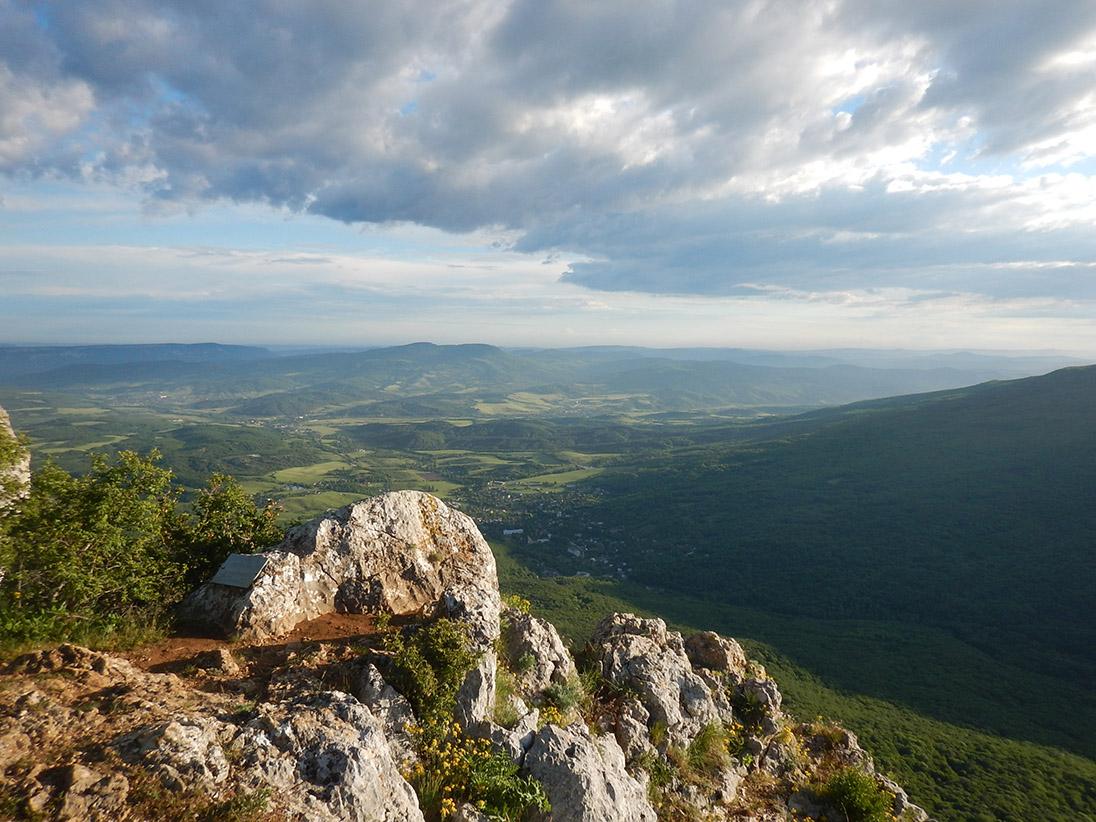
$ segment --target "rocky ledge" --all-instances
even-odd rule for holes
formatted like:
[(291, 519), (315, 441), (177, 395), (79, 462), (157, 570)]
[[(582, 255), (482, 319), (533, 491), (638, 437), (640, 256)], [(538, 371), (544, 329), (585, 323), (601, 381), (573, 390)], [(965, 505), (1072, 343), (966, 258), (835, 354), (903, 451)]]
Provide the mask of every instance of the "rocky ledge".
[[(470, 519), (427, 494), (399, 491), (349, 506), (290, 532), (247, 589), (208, 582), (186, 601), (181, 616), (234, 637), (195, 655), (147, 670), (126, 659), (69, 645), (20, 657), (6, 667), (0, 685), (0, 817), (17, 819), (131, 820), (152, 819), (352, 820), (356, 822), (504, 818), (574, 822), (682, 820), (898, 819), (928, 820), (895, 783), (879, 774), (852, 734), (831, 722), (797, 723), (782, 712), (780, 690), (733, 640), (708, 632), (684, 638), (659, 620), (614, 613), (602, 620), (576, 662), (552, 625), (530, 614), (520, 600), (501, 606), (492, 554)], [(362, 615), (349, 637), (285, 642), (287, 632), (331, 614)]]

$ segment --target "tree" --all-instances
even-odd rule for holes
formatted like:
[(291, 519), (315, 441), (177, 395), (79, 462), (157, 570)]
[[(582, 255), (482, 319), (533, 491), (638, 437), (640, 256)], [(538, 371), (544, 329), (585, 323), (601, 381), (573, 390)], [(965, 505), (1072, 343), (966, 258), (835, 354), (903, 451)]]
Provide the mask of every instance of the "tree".
[(0, 629), (13, 638), (73, 638), (87, 631), (109, 631), (128, 621), (156, 622), (197, 582), (209, 575), (230, 552), (250, 552), (278, 541), (283, 533), (275, 521), (280, 509), (272, 502), (259, 510), (233, 479), (216, 473), (198, 494), (190, 514), (180, 509), (181, 488), (174, 485), (171, 471), (158, 465), (161, 455), (155, 449), (147, 457), (125, 450), (112, 457), (93, 455), (92, 470), (76, 478), (49, 462), (33, 476), (29, 496), (7, 519), (8, 536), (0, 563), (8, 571), (0, 581)]
[(95, 454), (91, 472), (78, 478), (49, 463), (33, 475), (30, 493), (12, 520), (9, 570), (0, 588), (9, 632), (22, 636), (68, 625), (113, 625), (140, 610), (177, 598), (183, 579), (182, 570), (172, 558), (168, 538), (184, 528), (176, 508), (180, 491), (171, 484), (172, 472), (158, 467), (159, 453), (154, 451), (147, 457), (125, 450), (112, 459)]
[(276, 522), (282, 508), (271, 500), (262, 508), (258, 508), (234, 478), (216, 472), (208, 479), (206, 488), (199, 491), (193, 506), (193, 520), (186, 522), (177, 539), (177, 561), (186, 568), (186, 581), (196, 584), (214, 572), (230, 553), (251, 553), (280, 541), (284, 531)]

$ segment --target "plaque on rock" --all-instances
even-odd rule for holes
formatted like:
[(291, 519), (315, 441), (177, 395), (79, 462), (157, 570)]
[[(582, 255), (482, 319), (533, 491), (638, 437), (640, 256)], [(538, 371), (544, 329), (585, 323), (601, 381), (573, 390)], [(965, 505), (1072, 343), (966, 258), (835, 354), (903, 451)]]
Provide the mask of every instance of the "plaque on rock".
[(211, 581), (219, 584), (246, 589), (250, 587), (266, 565), (267, 557), (260, 555), (250, 555), (234, 553), (228, 556)]

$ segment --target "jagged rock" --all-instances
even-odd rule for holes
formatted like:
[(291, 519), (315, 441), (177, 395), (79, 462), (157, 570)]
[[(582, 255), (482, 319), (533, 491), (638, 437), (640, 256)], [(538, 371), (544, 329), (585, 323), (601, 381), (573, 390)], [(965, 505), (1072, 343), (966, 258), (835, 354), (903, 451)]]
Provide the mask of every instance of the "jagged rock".
[(515, 609), (507, 609), (503, 615), (508, 626), (503, 637), (507, 664), (514, 675), (521, 692), (528, 696), (538, 695), (554, 683), (562, 683), (577, 676), (574, 661), (552, 623)]
[(774, 740), (765, 747), (758, 760), (758, 768), (776, 776), (792, 771), (795, 767), (794, 758), (789, 747), (781, 742)]
[(536, 738), (539, 710), (535, 709), (520, 718), (513, 728), (507, 728), (487, 719), (470, 729), (471, 735), (489, 740), (495, 748), (504, 751), (518, 766), (522, 765), (528, 752)]
[(406, 698), (385, 681), (376, 667), (369, 662), (363, 669), (356, 686), (354, 695), (381, 721), (387, 734), (405, 734), (415, 720), (411, 705)]
[(747, 774), (745, 767), (738, 766), (721, 768), (717, 775), (717, 784), (712, 796), (716, 801), (728, 804), (735, 800), (739, 788)]
[(634, 689), (649, 714), (649, 724), (660, 723), (667, 729), (663, 745), (672, 745), (684, 748), (707, 724), (724, 721), (711, 688), (693, 671), (680, 634), (667, 632), (665, 624), (661, 619), (642, 619), (630, 614), (613, 614), (599, 622), (590, 644), (603, 674), (608, 680)]
[(737, 679), (744, 677), (746, 669), (746, 658), (743, 650), (737, 641), (722, 637), (711, 630), (691, 635), (685, 641), (685, 650), (693, 666), (706, 668), (716, 671), (727, 672)]
[(472, 805), (468, 803), (463, 803), (458, 807), (456, 812), (452, 817), (452, 822), (491, 822), (490, 818), (479, 811)]
[[(11, 505), (17, 500), (26, 495), (29, 489), (30, 477), (30, 458), (29, 451), (24, 451), (11, 465), (0, 465), (0, 512)], [(15, 440), (15, 434), (6, 411), (0, 406), (0, 443)]]
[(251, 587), (243, 589), (207, 582), (185, 600), (178, 613), (182, 620), (257, 642), (282, 635), (300, 622), (331, 612), (437, 615), (442, 609), (467, 620), (480, 647), (487, 648), (498, 635), (499, 602), (495, 562), (489, 547), (471, 519), (428, 494), (401, 490), (358, 502), (291, 530), (281, 544), (263, 553), (268, 562)]
[(626, 698), (622, 703), (612, 725), (613, 732), (628, 762), (632, 762), (636, 757), (652, 750), (649, 734), (650, 713), (637, 698)]
[(280, 704), (265, 704), (259, 707), (259, 717), (249, 722), (250, 735), (240, 754), (244, 768), (260, 781), (291, 796), (305, 818), (320, 820), (338, 819), (355, 822), (421, 822), (423, 818), (413, 788), (402, 778), (385, 736), (383, 725), (368, 709), (350, 695), (328, 691)]
[(782, 697), (774, 680), (767, 677), (750, 677), (743, 681), (739, 687), (743, 695), (754, 707), (758, 723), (763, 733), (768, 735), (775, 734), (779, 729), (779, 724), (782, 717), (781, 709)]
[(824, 813), (824, 807), (816, 802), (812, 793), (805, 789), (799, 789), (792, 792), (787, 801), (788, 808), (796, 819), (820, 819)]
[(236, 676), (241, 673), (241, 669), (229, 650), (221, 648), (200, 653), (195, 659), (195, 663), (198, 668), (205, 670), (217, 671), (230, 676)]
[(494, 652), (494, 644), (500, 633), (500, 604), (493, 558), (488, 547), (488, 555), (491, 559), (490, 568), (491, 585), (485, 587), (483, 579), (472, 584), (456, 584), (445, 590), (437, 601), (423, 606), (425, 616), (444, 617), (461, 621), (468, 626), (473, 646), (476, 650)]
[(552, 725), (545, 726), (538, 734), (525, 759), (524, 770), (543, 784), (551, 804), (551, 812), (534, 812), (529, 817), (536, 822), (656, 822), (656, 813), (648, 801), (644, 787), (627, 773), (623, 754), (612, 736), (593, 737), (584, 725), (577, 723), (565, 729)]
[(884, 788), (890, 793), (894, 795), (893, 813), (897, 817), (910, 822), (929, 822), (929, 814), (922, 808), (910, 802), (907, 794), (904, 789), (890, 778), (877, 774), (877, 777)]
[(120, 816), (120, 811), (124, 808), (129, 789), (129, 783), (125, 776), (119, 773), (105, 775), (78, 762), (36, 771), (24, 782), (23, 791), (27, 796), (27, 806), (35, 818), (50, 818), (83, 822), (112, 822)]
[(147, 727), (122, 739), (118, 746), (153, 765), (165, 786), (173, 790), (183, 790), (188, 787), (198, 787), (206, 790), (226, 779), (230, 770), (230, 765), (222, 747), (220, 736), (225, 724), (207, 717), (181, 717), (179, 719)]
[(497, 660), (494, 651), (486, 651), (475, 666), (466, 676), (457, 694), (454, 717), (463, 728), (469, 728), (475, 724), (488, 718), (493, 712), (495, 697), (497, 673)]

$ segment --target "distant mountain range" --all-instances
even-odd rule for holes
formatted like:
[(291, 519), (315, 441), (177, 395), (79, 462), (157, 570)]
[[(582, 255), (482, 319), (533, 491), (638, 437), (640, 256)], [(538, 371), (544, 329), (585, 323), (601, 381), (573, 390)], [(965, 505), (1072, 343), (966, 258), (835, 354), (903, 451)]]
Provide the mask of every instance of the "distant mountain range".
[(1040, 373), (1071, 362), (1065, 357), (950, 352), (938, 353), (869, 351), (784, 353), (735, 349), (651, 349), (616, 347), (510, 351), (486, 345), (415, 344), (366, 350), (279, 354), (268, 348), (211, 344), (28, 347), (0, 346), (0, 384), (28, 389), (98, 393), (129, 405), (160, 404), (220, 409), (238, 416), (275, 417), (313, 415), (412, 416), (431, 417), (538, 414), (644, 414), (679, 411), (716, 410), (759, 412), (801, 410), (882, 397), (960, 387), (988, 380)]

